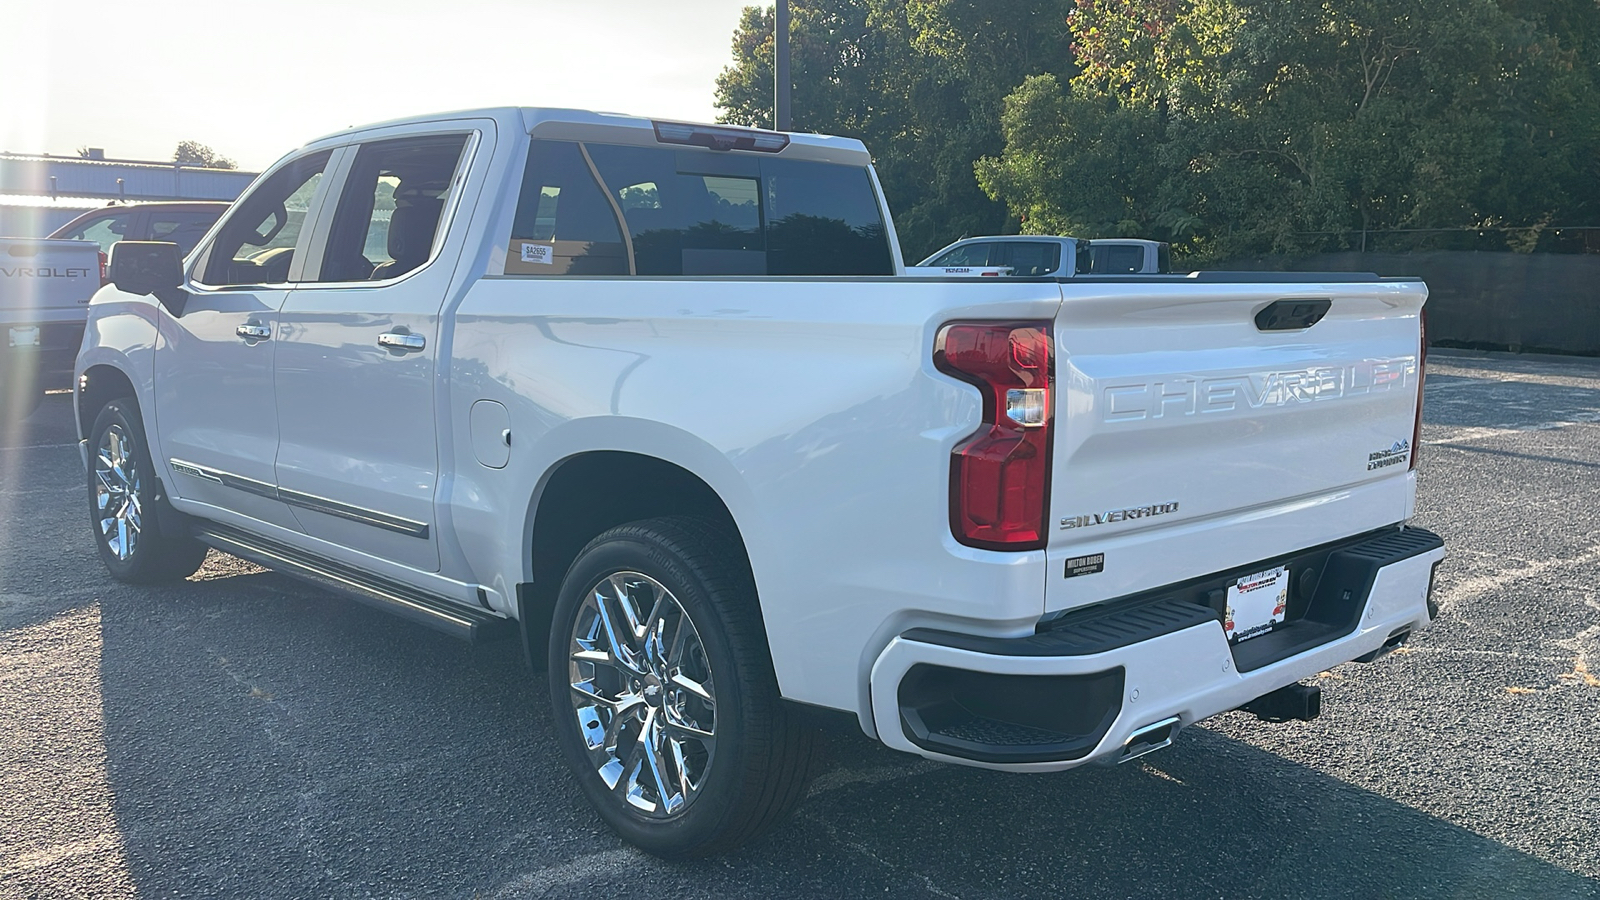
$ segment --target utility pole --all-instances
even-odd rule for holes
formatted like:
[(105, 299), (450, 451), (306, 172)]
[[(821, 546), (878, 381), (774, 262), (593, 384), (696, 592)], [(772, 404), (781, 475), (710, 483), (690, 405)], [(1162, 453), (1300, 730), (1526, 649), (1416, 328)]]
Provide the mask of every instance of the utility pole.
[(788, 0), (776, 0), (775, 45), (774, 70), (775, 74), (775, 130), (788, 131), (792, 127), (790, 111), (790, 92), (791, 88), (789, 44), (790, 16)]

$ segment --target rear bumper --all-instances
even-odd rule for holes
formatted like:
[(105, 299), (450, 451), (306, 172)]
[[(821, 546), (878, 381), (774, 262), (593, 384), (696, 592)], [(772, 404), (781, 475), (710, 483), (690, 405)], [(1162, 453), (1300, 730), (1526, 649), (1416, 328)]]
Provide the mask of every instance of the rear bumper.
[(1434, 568), (1444, 557), (1443, 541), (1423, 529), (1388, 530), (1335, 548), (1305, 554), (1324, 572), (1305, 615), (1274, 633), (1231, 646), (1214, 611), (1187, 598), (1188, 585), (1085, 611), (1034, 635), (1000, 640), (917, 628), (893, 638), (871, 668), (872, 708), (877, 734), (886, 745), (934, 759), (1013, 771), (1057, 771), (1095, 761), (1113, 762), (1128, 754), (1136, 736), (1170, 721), (1170, 733), (1334, 666), (1378, 653), (1431, 622), (1429, 599)]
[(0, 326), (0, 357), (5, 360), (7, 378), (28, 378), (40, 390), (70, 387), (75, 361), (85, 329), (84, 321), (64, 323), (8, 323)]

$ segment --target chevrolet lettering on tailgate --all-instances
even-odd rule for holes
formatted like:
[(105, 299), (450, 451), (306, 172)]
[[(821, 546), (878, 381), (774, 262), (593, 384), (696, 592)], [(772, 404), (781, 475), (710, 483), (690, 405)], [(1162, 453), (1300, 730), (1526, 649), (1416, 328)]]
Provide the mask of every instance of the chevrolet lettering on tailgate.
[(1346, 366), (1194, 379), (1184, 378), (1104, 387), (1103, 417), (1108, 424), (1174, 416), (1223, 413), (1338, 399), (1415, 385), (1417, 357), (1407, 356), (1392, 359), (1366, 360)]

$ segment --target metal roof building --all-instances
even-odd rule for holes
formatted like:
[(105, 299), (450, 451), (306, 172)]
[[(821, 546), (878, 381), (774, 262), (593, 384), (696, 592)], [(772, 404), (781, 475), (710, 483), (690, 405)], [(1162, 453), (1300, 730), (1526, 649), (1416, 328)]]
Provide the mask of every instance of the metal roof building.
[(234, 200), (249, 185), (257, 173), (189, 166), (177, 163), (5, 153), (0, 153), (0, 234), (38, 238), (86, 210), (111, 204), (177, 200)]

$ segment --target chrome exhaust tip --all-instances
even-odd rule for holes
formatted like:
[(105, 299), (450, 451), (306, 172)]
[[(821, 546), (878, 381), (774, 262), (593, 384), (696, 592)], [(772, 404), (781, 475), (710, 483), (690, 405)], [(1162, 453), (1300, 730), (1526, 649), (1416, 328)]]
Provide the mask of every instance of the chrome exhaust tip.
[(1171, 716), (1159, 721), (1138, 728), (1125, 740), (1121, 753), (1115, 761), (1119, 764), (1124, 763), (1160, 749), (1170, 746), (1180, 721), (1179, 716)]

